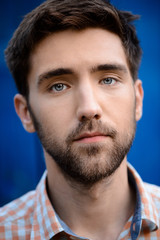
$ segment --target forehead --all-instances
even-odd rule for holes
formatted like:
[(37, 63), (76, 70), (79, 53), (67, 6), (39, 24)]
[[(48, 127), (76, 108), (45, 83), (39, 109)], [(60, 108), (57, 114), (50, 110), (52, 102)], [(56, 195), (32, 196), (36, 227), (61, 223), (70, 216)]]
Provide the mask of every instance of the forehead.
[(106, 30), (101, 29), (97, 28), (91, 28), (83, 30), (80, 31), (68, 30), (52, 34), (40, 42), (36, 47), (31, 56), (31, 69), (30, 76), (32, 73), (37, 76), (41, 74), (46, 71), (53, 69), (62, 67), (74, 69), (76, 71), (80, 71), (88, 68), (92, 68), (94, 65), (103, 64), (117, 64), (124, 65), (128, 68), (125, 52), (120, 39), (117, 35)]

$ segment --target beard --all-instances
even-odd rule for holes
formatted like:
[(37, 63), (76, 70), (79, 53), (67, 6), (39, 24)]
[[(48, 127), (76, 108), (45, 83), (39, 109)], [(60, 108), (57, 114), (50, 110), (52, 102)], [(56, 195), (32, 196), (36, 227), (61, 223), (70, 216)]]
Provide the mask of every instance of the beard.
[[(121, 133), (120, 133), (115, 129), (107, 124), (102, 123), (101, 120), (91, 119), (93, 120), (87, 120), (80, 122), (78, 126), (73, 130), (69, 133), (67, 138), (63, 140), (56, 136), (55, 132), (48, 129), (46, 125), (41, 123), (35, 116), (29, 106), (31, 116), (37, 133), (42, 145), (45, 150), (52, 158), (56, 163), (67, 180), (73, 183), (73, 181), (86, 187), (92, 187), (96, 183), (112, 175), (119, 167), (130, 149), (134, 139), (136, 130), (136, 119), (132, 118), (127, 129)], [(107, 138), (106, 141), (102, 142), (85, 144), (83, 143), (76, 143), (75, 138), (85, 132), (99, 132), (108, 137)]]

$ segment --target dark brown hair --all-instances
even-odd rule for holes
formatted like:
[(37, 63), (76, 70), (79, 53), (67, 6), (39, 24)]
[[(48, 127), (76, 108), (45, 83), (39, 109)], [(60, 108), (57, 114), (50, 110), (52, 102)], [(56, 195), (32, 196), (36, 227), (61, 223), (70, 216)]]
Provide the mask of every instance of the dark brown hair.
[(115, 7), (105, 0), (47, 0), (31, 12), (25, 16), (23, 20), (15, 32), (5, 52), (6, 61), (16, 83), (19, 92), (27, 98), (28, 98), (29, 90), (27, 78), (30, 70), (30, 56), (36, 45), (43, 39), (52, 33), (69, 29), (80, 30), (90, 27), (97, 27), (105, 29), (117, 34), (120, 38), (124, 47), (133, 80), (136, 80), (141, 57), (141, 50), (134, 26), (131, 22), (139, 18), (137, 16), (129, 12), (117, 10)]

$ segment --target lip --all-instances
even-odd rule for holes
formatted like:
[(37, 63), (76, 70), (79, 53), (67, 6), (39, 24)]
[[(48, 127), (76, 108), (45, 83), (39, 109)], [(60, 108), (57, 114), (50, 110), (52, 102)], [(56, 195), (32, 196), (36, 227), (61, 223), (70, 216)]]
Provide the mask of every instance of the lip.
[(74, 141), (79, 142), (89, 143), (92, 142), (96, 142), (104, 140), (105, 137), (106, 139), (107, 135), (104, 134), (99, 132), (94, 132), (92, 133), (84, 133), (78, 136)]

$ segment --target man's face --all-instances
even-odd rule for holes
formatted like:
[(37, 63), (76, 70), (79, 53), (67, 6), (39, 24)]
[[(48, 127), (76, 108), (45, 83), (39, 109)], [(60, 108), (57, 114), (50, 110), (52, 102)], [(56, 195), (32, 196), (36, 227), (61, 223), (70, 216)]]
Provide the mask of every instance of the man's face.
[(29, 76), (29, 107), (34, 126), (39, 136), (45, 151), (51, 156), (60, 168), (66, 177), (86, 185), (90, 185), (112, 174), (119, 166), (125, 157), (130, 148), (135, 134), (136, 122), (141, 116), (141, 109), (142, 91), (140, 81), (133, 83), (122, 44), (118, 36), (108, 31), (101, 29), (88, 29), (81, 31), (72, 31), (70, 30), (53, 34), (48, 37), (37, 46), (31, 57), (31, 70)]

